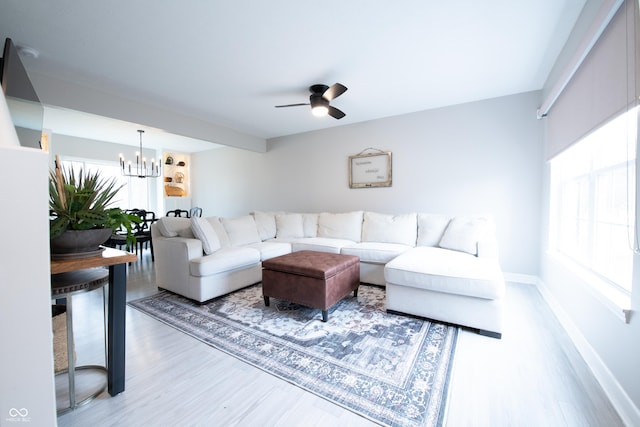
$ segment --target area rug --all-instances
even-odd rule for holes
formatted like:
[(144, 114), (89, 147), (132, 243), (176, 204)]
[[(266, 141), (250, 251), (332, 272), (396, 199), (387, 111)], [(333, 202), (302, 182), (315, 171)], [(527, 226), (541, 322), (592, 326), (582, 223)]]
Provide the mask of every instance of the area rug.
[(260, 285), (253, 285), (202, 305), (166, 291), (129, 303), (133, 307), (175, 328), (252, 365), (382, 425), (391, 426), (441, 426), (444, 422), (447, 395), (458, 331), (455, 327), (385, 312), (385, 288), (361, 285), (357, 297), (348, 296), (329, 310), (329, 322), (322, 322), (321, 311), (273, 299), (269, 308), (265, 306)]

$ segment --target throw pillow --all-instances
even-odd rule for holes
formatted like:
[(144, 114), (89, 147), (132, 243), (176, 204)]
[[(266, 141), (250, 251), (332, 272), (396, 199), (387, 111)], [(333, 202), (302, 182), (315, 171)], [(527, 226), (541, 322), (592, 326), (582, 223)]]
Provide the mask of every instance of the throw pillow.
[(477, 246), (478, 242), (485, 232), (487, 222), (485, 218), (459, 217), (455, 217), (449, 223), (439, 244), (441, 248), (449, 249), (468, 253), (473, 255), (477, 255)]
[(197, 217), (191, 217), (191, 226), (194, 236), (202, 242), (204, 253), (208, 255), (213, 253), (221, 247), (218, 237), (210, 223), (205, 218)]
[(165, 237), (174, 237), (179, 236), (177, 232), (171, 229), (167, 223), (168, 220), (163, 217), (164, 218), (161, 218), (157, 221), (156, 226), (161, 235)]
[(279, 239), (292, 239), (305, 237), (304, 236), (303, 216), (300, 214), (279, 214), (275, 216), (276, 224), (276, 237)]
[(433, 247), (438, 246), (450, 220), (450, 217), (445, 215), (419, 213), (417, 218), (418, 226), (417, 246), (428, 246)]
[[(181, 232), (186, 229), (190, 231), (190, 222), (188, 218), (184, 218), (162, 217), (155, 224), (155, 225), (162, 236), (167, 237), (177, 237), (175, 236), (188, 237), (182, 235)], [(193, 238), (193, 235), (189, 236)]]

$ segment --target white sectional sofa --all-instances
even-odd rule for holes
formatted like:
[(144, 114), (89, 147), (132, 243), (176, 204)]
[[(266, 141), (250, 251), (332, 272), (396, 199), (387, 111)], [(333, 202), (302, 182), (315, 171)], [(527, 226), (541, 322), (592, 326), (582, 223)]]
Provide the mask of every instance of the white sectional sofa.
[(258, 212), (235, 218), (162, 218), (151, 227), (155, 258), (156, 279), (158, 286), (200, 302), (208, 300), (261, 281), (261, 261), (294, 251), (311, 250), (360, 256), (361, 282), (386, 286), (388, 310), (476, 328), (486, 335), (500, 337), (502, 332), (502, 315), (504, 300), (504, 281), (499, 264), (494, 224), (490, 218), (478, 216), (453, 217), (420, 213), (393, 215), (362, 211), (340, 213), (312, 213)]

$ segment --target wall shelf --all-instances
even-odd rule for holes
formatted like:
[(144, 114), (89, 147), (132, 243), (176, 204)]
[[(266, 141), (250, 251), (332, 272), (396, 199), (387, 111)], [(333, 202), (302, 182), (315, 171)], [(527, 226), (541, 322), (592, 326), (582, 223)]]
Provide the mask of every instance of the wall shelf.
[(172, 152), (164, 152), (163, 159), (164, 194), (165, 198), (184, 198), (190, 196), (190, 174), (189, 172), (190, 158), (188, 154)]

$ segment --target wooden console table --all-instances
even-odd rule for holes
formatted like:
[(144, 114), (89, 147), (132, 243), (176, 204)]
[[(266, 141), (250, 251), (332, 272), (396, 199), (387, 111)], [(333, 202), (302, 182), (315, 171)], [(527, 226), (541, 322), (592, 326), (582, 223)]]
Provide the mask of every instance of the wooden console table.
[(98, 267), (109, 267), (108, 313), (107, 372), (108, 391), (110, 395), (114, 396), (124, 391), (125, 387), (125, 332), (126, 318), (125, 314), (126, 306), (126, 263), (136, 261), (138, 256), (131, 253), (111, 248), (106, 248), (100, 255), (88, 258), (60, 260), (51, 260), (51, 274), (55, 274), (91, 268)]

